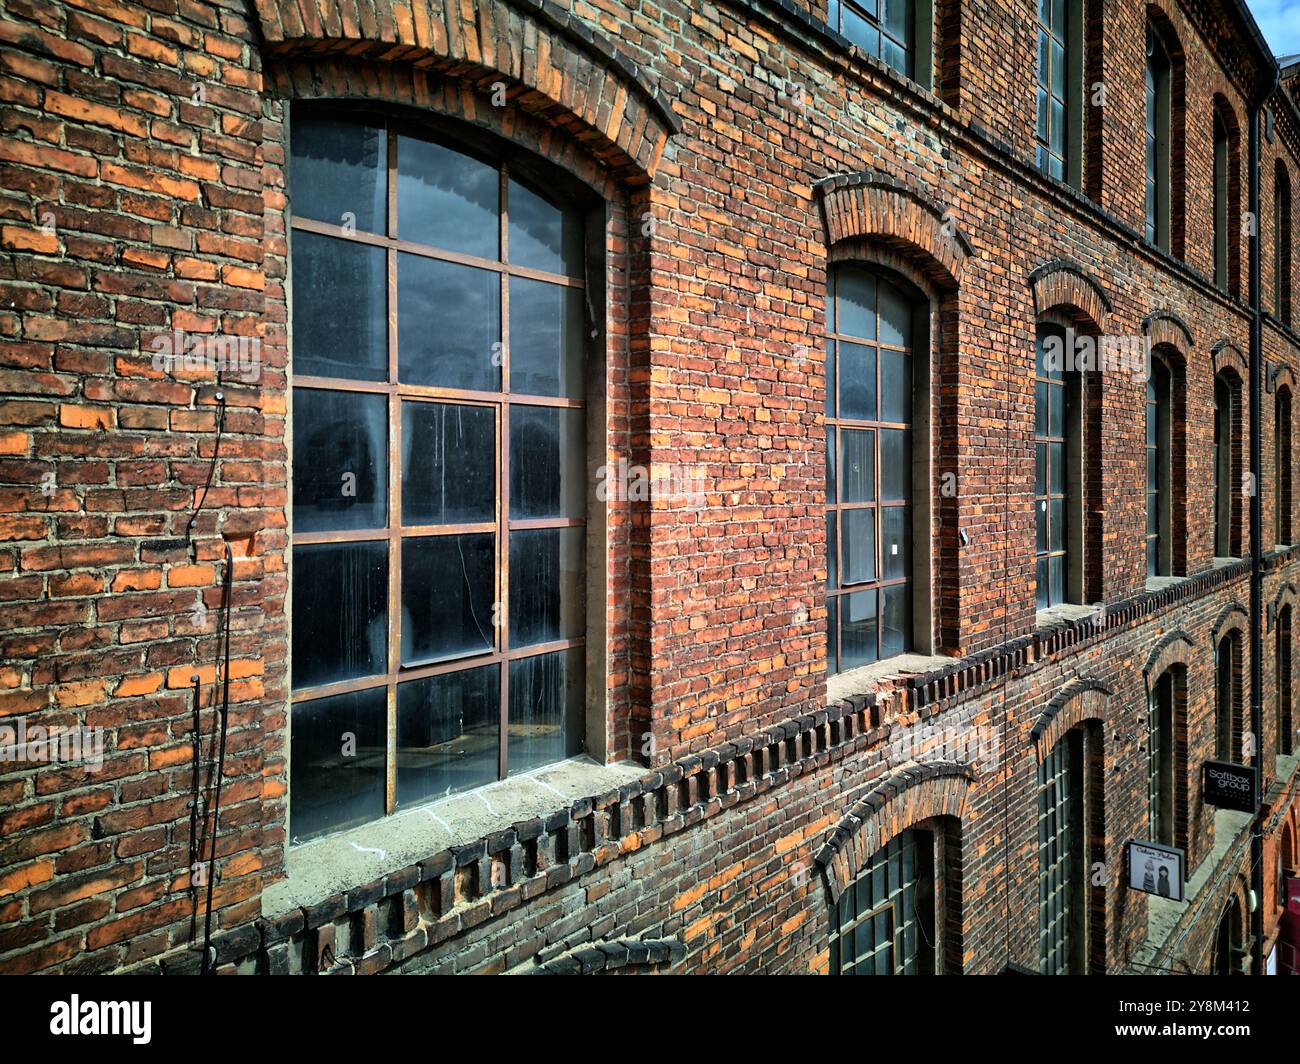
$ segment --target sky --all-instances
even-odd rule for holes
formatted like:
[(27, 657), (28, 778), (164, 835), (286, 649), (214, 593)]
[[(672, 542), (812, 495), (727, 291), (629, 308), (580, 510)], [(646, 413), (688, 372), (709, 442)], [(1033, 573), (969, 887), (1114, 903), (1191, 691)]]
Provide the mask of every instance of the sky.
[(1275, 55), (1282, 56), (1300, 53), (1300, 0), (1246, 0), (1265, 38)]

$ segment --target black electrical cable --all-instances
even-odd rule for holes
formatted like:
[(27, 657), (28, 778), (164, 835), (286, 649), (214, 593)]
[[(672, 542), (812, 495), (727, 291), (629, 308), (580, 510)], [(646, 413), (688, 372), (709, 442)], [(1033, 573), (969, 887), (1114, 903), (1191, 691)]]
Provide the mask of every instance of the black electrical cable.
[(188, 873), (190, 878), (191, 914), (189, 942), (193, 943), (197, 931), (198, 885), (195, 879), (195, 873), (201, 858), (201, 844), (198, 833), (200, 797), (199, 782), (202, 738), (200, 701), (201, 693), (200, 675), (193, 674), (191, 787), (189, 856)]
[(215, 796), (212, 808), (212, 832), (209, 853), (209, 862), (205, 911), (204, 941), (201, 974), (206, 975), (211, 972), (211, 929), (213, 886), (215, 875), (215, 862), (219, 833), (220, 804), (229, 715), (230, 651), (230, 637), (233, 577), (233, 556), (230, 544), (225, 544), (225, 572), (223, 582), (224, 637), (224, 665), (222, 671), (222, 697), (219, 726), (219, 742), (216, 772)]

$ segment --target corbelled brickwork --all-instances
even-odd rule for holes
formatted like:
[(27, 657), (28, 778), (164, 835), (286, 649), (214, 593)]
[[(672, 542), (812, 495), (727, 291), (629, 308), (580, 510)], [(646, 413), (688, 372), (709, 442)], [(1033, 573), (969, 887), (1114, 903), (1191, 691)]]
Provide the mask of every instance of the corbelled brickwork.
[[(232, 552), (230, 718), (213, 894), (218, 969), (239, 972), (828, 971), (832, 905), (877, 847), (919, 822), (944, 824), (944, 966), (978, 974), (1038, 964), (1037, 791), (1040, 761), (1071, 728), (1083, 732), (1088, 818), (1090, 968), (1121, 972), (1130, 961), (1204, 972), (1227, 897), (1246, 913), (1250, 851), (1244, 833), (1223, 846), (1200, 792), (1201, 763), (1215, 754), (1216, 641), (1235, 631), (1238, 739), (1250, 728), (1250, 552), (1263, 560), (1263, 733), (1252, 737), (1265, 782), (1265, 938), (1277, 935), (1276, 862), (1298, 839), (1295, 760), (1280, 751), (1275, 617), (1300, 605), (1300, 548), (1277, 543), (1276, 397), (1297, 392), (1299, 287), (1277, 300), (1271, 203), (1279, 165), (1300, 195), (1300, 117), (1278, 94), (1261, 164), (1264, 391), (1259, 395), (1263, 544), (1250, 543), (1248, 494), (1233, 502), (1233, 560), (1213, 556), (1213, 375), (1223, 370), (1250, 401), (1249, 240), (1234, 224), (1227, 290), (1214, 286), (1211, 187), (1215, 107), (1235, 134), (1231, 201), (1245, 211), (1247, 120), (1267, 67), (1229, 7), (1207, 0), (1087, 4), (1086, 78), (1106, 91), (1087, 113), (1081, 190), (1044, 178), (1034, 166), (1033, 17), (936, 2), (934, 73), (924, 85), (903, 78), (825, 25), (825, 0), (726, 0), (602, 5), (546, 0), (5, 0), (0, 30), (0, 725), (103, 729), (103, 765), (0, 763), (0, 972), (191, 971), (191, 711), (196, 676), (205, 736), (217, 717), (226, 548)], [(592, 702), (604, 702), (603, 760), (641, 762), (639, 781), (582, 798), (291, 906), (272, 906), (267, 890), (292, 879), (289, 666), (291, 288), (287, 142), (298, 104), (364, 101), (424, 122), (474, 127), (563, 168), (606, 204), (602, 389), (607, 459), (703, 470), (705, 505), (611, 500), (587, 598), (605, 628)], [(846, 260), (886, 266), (915, 283), (932, 305), (930, 542), (932, 660), (826, 686), (825, 311), (827, 269)], [(1176, 369), (1173, 526), (1175, 581), (1147, 586), (1145, 561), (1145, 381), (1105, 372), (1089, 383), (1083, 565), (1088, 615), (1040, 617), (1034, 600), (1034, 335), (1044, 317), (1067, 320), (1082, 334), (1150, 340)], [(1148, 941), (1148, 902), (1125, 887), (1124, 842), (1148, 837), (1148, 691), (1169, 668), (1179, 670), (1176, 817), (1190, 863), (1208, 882), (1164, 940)], [(1175, 61), (1171, 251), (1144, 241), (1145, 20), (1150, 12)], [(178, 335), (256, 341), (255, 375), (157, 365), (158, 344)], [(1250, 421), (1240, 411), (1233, 481), (1249, 470)], [(976, 735), (985, 757), (952, 749)]]

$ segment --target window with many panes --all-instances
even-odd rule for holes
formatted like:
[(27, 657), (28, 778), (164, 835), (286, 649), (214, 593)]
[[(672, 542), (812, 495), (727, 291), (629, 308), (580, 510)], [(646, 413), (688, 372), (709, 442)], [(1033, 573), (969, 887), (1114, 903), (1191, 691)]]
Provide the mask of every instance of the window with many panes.
[(1228, 633), (1218, 641), (1215, 651), (1216, 679), (1216, 760), (1238, 762), (1241, 754), (1241, 723), (1242, 719), (1240, 677), (1241, 673), (1241, 640), (1238, 632)]
[(1056, 324), (1041, 324), (1038, 330), (1035, 377), (1035, 484), (1034, 503), (1036, 534), (1036, 603), (1039, 610), (1068, 601), (1071, 498), (1071, 478), (1069, 468), (1077, 442), (1079, 387), (1077, 371), (1067, 368), (1066, 331)]
[(905, 77), (916, 79), (918, 75), (917, 36), (918, 19), (930, 18), (930, 0), (828, 0), (828, 24), (865, 52), (880, 59)]
[(1171, 213), (1170, 208), (1170, 185), (1171, 63), (1168, 53), (1157, 34), (1148, 27), (1147, 40), (1146, 92), (1146, 239), (1166, 250), (1170, 248)]
[(1290, 756), (1293, 748), (1293, 711), (1291, 665), (1292, 613), (1290, 605), (1284, 605), (1278, 610), (1276, 622), (1275, 647), (1277, 710), (1277, 753)]
[(1150, 839), (1155, 842), (1170, 846), (1176, 845), (1175, 807), (1176, 765), (1175, 750), (1179, 739), (1175, 734), (1176, 721), (1174, 675), (1171, 669), (1162, 674), (1152, 691), (1149, 715), (1149, 738), (1148, 763)]
[(1229, 253), (1230, 229), (1229, 192), (1231, 145), (1230, 133), (1220, 113), (1216, 110), (1213, 120), (1214, 152), (1213, 159), (1214, 281), (1217, 286), (1226, 290), (1229, 284)]
[(1279, 545), (1290, 544), (1292, 532), (1292, 465), (1291, 432), (1292, 406), (1290, 388), (1281, 385), (1275, 393), (1274, 427), (1274, 511), (1275, 543)]
[(1083, 770), (1083, 734), (1076, 728), (1061, 738), (1038, 766), (1039, 923), (1040, 971), (1044, 974), (1077, 974), (1083, 971), (1085, 953), (1084, 934), (1085, 881)]
[(474, 146), (380, 117), (295, 108), (291, 125), (292, 471), (291, 834), (300, 841), (565, 758), (581, 749), (584, 682), (584, 228), (582, 215), (555, 201), (543, 181)]
[(1214, 385), (1214, 426), (1212, 455), (1214, 476), (1213, 507), (1214, 525), (1214, 554), (1224, 558), (1234, 554), (1233, 524), (1236, 501), (1233, 487), (1237, 462), (1236, 428), (1238, 416), (1238, 399), (1236, 387), (1225, 373), (1216, 374)]
[(899, 975), (932, 974), (936, 971), (936, 835), (930, 831), (916, 828), (904, 831), (875, 853), (851, 884), (842, 893), (831, 915), (830, 950), (832, 975)]
[(1146, 420), (1146, 556), (1148, 577), (1172, 574), (1172, 541), (1171, 530), (1172, 483), (1171, 450), (1172, 422), (1171, 414), (1172, 374), (1162, 355), (1153, 354), (1147, 386)]
[(889, 276), (856, 266), (840, 266), (829, 276), (826, 369), (828, 612), (828, 671), (842, 671), (898, 654), (912, 647), (912, 425), (913, 415), (915, 299)]
[(1070, 150), (1070, 124), (1073, 120), (1072, 64), (1077, 62), (1078, 40), (1074, 23), (1074, 6), (1082, 0), (1038, 0), (1036, 25), (1038, 46), (1036, 135), (1037, 143), (1037, 164), (1042, 172), (1060, 180), (1067, 179), (1067, 156)]
[(1275, 164), (1274, 197), (1274, 315), (1289, 325), (1292, 321), (1292, 220), (1291, 192), (1289, 176), (1286, 166), (1280, 159)]

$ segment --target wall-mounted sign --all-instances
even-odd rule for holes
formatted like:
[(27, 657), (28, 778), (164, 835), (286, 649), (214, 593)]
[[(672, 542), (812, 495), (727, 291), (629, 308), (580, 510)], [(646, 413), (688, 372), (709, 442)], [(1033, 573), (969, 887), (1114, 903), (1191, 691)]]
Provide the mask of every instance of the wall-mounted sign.
[(1186, 855), (1184, 850), (1146, 841), (1130, 840), (1127, 847), (1128, 885), (1132, 889), (1163, 897), (1179, 902), (1184, 901)]
[(1206, 761), (1203, 767), (1203, 798), (1206, 803), (1221, 808), (1251, 813), (1255, 811), (1254, 797), (1256, 767), (1220, 761)]

